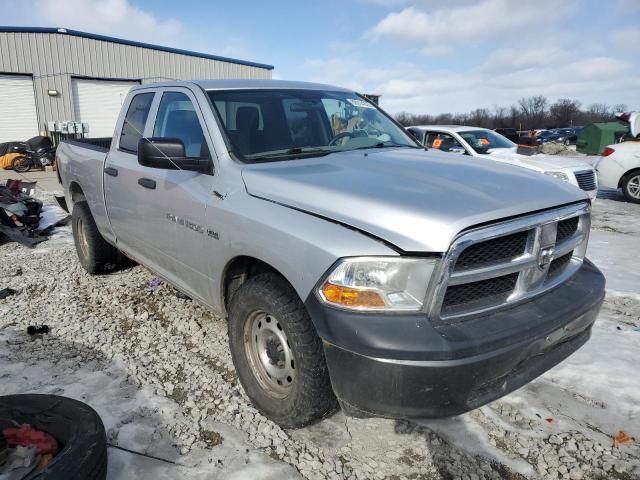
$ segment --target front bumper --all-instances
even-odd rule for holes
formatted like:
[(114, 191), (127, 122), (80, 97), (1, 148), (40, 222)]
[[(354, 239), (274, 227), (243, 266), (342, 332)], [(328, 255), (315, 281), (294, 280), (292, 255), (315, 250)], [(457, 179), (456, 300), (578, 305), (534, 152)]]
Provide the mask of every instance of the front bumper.
[(346, 312), (323, 306), (310, 297), (307, 304), (324, 343), (326, 358), (334, 391), (347, 413), (398, 418), (411, 417), (442, 417), (460, 414), (483, 405), (521, 387), (565, 359), (587, 341), (604, 297), (604, 277), (594, 265), (587, 261), (578, 272), (565, 283), (548, 292), (525, 303), (502, 310), (450, 324), (431, 322), (422, 315), (372, 315)]

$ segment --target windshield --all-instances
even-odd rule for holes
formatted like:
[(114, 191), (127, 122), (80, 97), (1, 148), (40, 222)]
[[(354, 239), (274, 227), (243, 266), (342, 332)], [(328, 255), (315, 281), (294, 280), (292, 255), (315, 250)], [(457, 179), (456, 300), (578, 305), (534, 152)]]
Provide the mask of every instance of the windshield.
[(325, 155), (333, 152), (369, 148), (400, 147), (420, 148), (410, 136), (374, 105), (354, 93), (314, 90), (294, 90), (261, 89), (247, 90), (207, 91), (224, 128), (225, 133), (236, 156), (245, 161), (267, 161)]
[(499, 134), (489, 130), (471, 130), (459, 132), (459, 134), (471, 147), (476, 153), (484, 154), (493, 149), (512, 148), (516, 146), (516, 144)]

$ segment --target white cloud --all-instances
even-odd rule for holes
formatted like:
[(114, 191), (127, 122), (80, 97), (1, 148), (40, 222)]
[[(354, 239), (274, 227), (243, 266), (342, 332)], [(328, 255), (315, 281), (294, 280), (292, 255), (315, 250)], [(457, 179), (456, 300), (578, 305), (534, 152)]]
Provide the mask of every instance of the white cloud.
[(51, 25), (120, 37), (155, 43), (166, 43), (183, 31), (180, 22), (172, 19), (160, 20), (155, 15), (134, 6), (127, 0), (55, 0), (36, 0), (33, 12)]
[[(610, 34), (610, 40), (613, 46), (618, 49), (637, 52), (638, 47), (640, 44), (640, 27), (634, 26), (630, 26), (614, 30)], [(638, 2), (639, 7), (640, 9), (640, 2)]]
[[(355, 59), (308, 60), (304, 65), (307, 79), (352, 88), (358, 91), (382, 94), (381, 105), (390, 112), (408, 111), (414, 113), (466, 112), (478, 108), (490, 108), (494, 105), (509, 106), (522, 97), (533, 95), (545, 95), (552, 101), (562, 97), (577, 98), (585, 104), (603, 102), (611, 104), (622, 103), (640, 107), (640, 93), (634, 85), (639, 72), (634, 71), (631, 64), (611, 57), (591, 57), (573, 61), (561, 51), (551, 61), (545, 62), (526, 50), (522, 52), (525, 60), (520, 66), (509, 62), (507, 67), (499, 70), (486, 70), (486, 61), (475, 68), (462, 72), (446, 70), (433, 71), (411, 64), (397, 64), (382, 68), (368, 68), (365, 62)], [(508, 52), (500, 51), (489, 54), (488, 59), (509, 58)]]
[(393, 41), (416, 45), (422, 48), (425, 53), (431, 53), (438, 47), (448, 47), (470, 41), (477, 42), (511, 33), (520, 34), (528, 29), (539, 29), (542, 24), (536, 21), (542, 11), (553, 10), (553, 17), (548, 17), (547, 23), (552, 22), (554, 18), (563, 18), (574, 6), (573, 2), (558, 2), (551, 0), (540, 0), (536, 2), (519, 2), (508, 0), (482, 0), (474, 4), (447, 4), (447, 6), (433, 9), (429, 6), (410, 6), (398, 12), (389, 13), (380, 22), (367, 32), (366, 36), (371, 39)]

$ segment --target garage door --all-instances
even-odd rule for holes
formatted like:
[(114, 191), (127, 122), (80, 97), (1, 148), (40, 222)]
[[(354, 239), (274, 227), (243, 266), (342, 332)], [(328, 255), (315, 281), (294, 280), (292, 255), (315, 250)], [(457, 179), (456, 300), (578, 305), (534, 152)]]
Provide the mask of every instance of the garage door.
[(122, 105), (130, 88), (139, 83), (133, 82), (77, 79), (72, 79), (72, 85), (76, 120), (89, 124), (89, 137), (112, 137), (116, 122)]
[(0, 75), (0, 143), (9, 141), (26, 140), (34, 136), (38, 135), (38, 123), (37, 119), (33, 83), (32, 78), (28, 76)]

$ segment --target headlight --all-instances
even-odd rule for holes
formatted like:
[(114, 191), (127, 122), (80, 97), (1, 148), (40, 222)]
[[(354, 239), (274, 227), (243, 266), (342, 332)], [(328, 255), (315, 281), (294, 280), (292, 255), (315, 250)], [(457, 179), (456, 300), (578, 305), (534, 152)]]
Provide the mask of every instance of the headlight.
[(556, 171), (544, 171), (545, 174), (553, 177), (566, 182), (570, 182), (568, 177), (565, 173)]
[(362, 257), (342, 259), (329, 274), (316, 293), (323, 302), (338, 307), (355, 310), (380, 311), (417, 311), (421, 309), (426, 295), (430, 279), (436, 263), (436, 259), (393, 257)]

